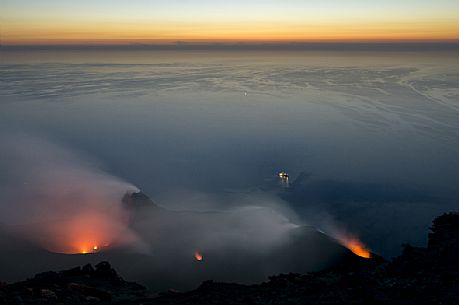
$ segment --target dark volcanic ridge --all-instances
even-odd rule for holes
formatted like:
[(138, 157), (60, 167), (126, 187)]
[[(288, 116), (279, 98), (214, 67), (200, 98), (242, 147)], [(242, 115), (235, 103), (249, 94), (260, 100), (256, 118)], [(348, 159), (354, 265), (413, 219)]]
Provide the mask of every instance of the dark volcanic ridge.
[[(143, 304), (148, 305), (159, 304), (163, 305), (242, 304), (411, 304), (459, 304), (459, 260), (456, 255), (459, 251), (459, 213), (448, 213), (434, 219), (428, 238), (428, 247), (415, 247), (404, 244), (402, 254), (389, 262), (377, 256), (370, 259), (362, 259), (355, 256), (348, 256), (333, 267), (323, 271), (304, 274), (291, 273), (271, 276), (268, 281), (254, 285), (205, 281), (197, 289), (184, 293), (171, 290), (158, 295), (150, 294), (143, 286), (122, 280), (107, 262), (99, 263), (94, 268), (90, 265), (59, 272), (49, 272), (38, 274), (33, 278), (13, 284), (0, 286), (0, 304)], [(176, 270), (176, 276), (180, 276), (180, 270)]]

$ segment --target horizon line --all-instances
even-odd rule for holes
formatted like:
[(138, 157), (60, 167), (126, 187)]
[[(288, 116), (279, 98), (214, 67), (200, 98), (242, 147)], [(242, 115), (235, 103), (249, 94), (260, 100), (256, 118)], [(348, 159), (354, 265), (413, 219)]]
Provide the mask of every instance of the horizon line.
[(381, 41), (377, 40), (343, 41), (328, 40), (314, 41), (247, 41), (241, 40), (237, 41), (217, 40), (165, 40), (131, 41), (117, 41), (78, 42), (72, 41), (64, 43), (48, 43), (0, 44), (0, 50), (28, 50), (79, 49), (118, 49), (173, 50), (246, 50), (254, 49), (255, 50), (295, 49), (302, 50), (312, 49), (322, 50), (324, 49), (337, 50), (341, 49), (346, 50), (359, 49), (366, 50), (389, 49), (400, 50), (459, 50), (459, 40), (412, 40), (408, 41), (388, 40)]

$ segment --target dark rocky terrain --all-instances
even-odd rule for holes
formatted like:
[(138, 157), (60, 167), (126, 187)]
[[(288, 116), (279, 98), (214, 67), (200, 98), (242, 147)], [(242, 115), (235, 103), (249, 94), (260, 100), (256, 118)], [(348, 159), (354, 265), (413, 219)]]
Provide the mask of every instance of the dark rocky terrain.
[(90, 264), (59, 272), (51, 271), (37, 274), (32, 278), (25, 281), (7, 285), (0, 286), (0, 304), (118, 304), (122, 304), (130, 300), (134, 300), (146, 296), (148, 291), (142, 286), (132, 282), (127, 282), (120, 278), (115, 270), (113, 270), (108, 262), (101, 262), (94, 267)]
[(8, 285), (4, 284), (0, 287), (0, 304), (142, 304), (146, 305), (225, 304), (363, 304), (459, 304), (459, 213), (448, 213), (434, 219), (428, 238), (428, 245), (424, 248), (404, 245), (401, 255), (389, 262), (376, 255), (371, 259), (361, 259), (354, 256), (349, 256), (334, 267), (324, 271), (306, 274), (283, 274), (270, 277), (267, 282), (254, 285), (246, 285), (208, 281), (203, 283), (195, 290), (183, 293), (171, 291), (157, 295), (151, 294), (140, 285), (122, 280), (107, 262), (93, 266), (88, 265), (60, 272), (49, 272), (38, 274), (32, 279)]

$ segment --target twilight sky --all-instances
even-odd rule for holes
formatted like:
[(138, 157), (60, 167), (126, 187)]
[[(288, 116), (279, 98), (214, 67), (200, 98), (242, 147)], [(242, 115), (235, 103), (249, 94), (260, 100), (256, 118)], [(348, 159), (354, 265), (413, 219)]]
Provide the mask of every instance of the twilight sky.
[(212, 0), (101, 0), (97, 1), (91, 0), (72, 1), (68, 0), (2, 0), (0, 3), (1, 43), (6, 45), (21, 44), (114, 43), (192, 41), (388, 41), (459, 41), (459, 0), (388, 0), (382, 1), (346, 0), (234, 0), (230, 1)]

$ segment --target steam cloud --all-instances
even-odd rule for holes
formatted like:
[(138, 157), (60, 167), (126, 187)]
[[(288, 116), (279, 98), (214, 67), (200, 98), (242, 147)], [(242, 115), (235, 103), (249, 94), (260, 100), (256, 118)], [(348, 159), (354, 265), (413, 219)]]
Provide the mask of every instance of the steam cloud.
[[(265, 194), (257, 194), (233, 199), (242, 203), (236, 208), (210, 212), (183, 211), (187, 200), (186, 193), (173, 204), (182, 207), (181, 211), (167, 210), (157, 206), (152, 202), (143, 207), (127, 207), (120, 201), (127, 192), (135, 193), (139, 191), (136, 187), (99, 169), (98, 164), (47, 140), (27, 136), (1, 137), (0, 162), (4, 171), (1, 175), (0, 200), (0, 222), (18, 235), (51, 252), (66, 254), (96, 252), (84, 261), (107, 259), (113, 263), (124, 276), (156, 288), (181, 287), (192, 287), (207, 279), (250, 282), (264, 280), (268, 275), (284, 272), (306, 272), (321, 269), (343, 253), (343, 248), (312, 228), (298, 225), (290, 220), (296, 217), (287, 210), (279, 199)], [(208, 209), (222, 207), (216, 202), (200, 202)], [(195, 258), (196, 252), (203, 256), (199, 262)], [(182, 273), (177, 277), (176, 270)]]
[(3, 172), (0, 177), (2, 181), (0, 189), (0, 222), (22, 236), (53, 252), (73, 253), (86, 252), (92, 247), (115, 242), (122, 243), (133, 241), (136, 237), (128, 227), (128, 216), (119, 203), (120, 199), (127, 190), (136, 191), (136, 187), (117, 178), (98, 170), (96, 164), (80, 157), (66, 149), (48, 141), (30, 136), (1, 137), (0, 161)]

